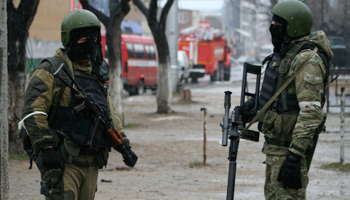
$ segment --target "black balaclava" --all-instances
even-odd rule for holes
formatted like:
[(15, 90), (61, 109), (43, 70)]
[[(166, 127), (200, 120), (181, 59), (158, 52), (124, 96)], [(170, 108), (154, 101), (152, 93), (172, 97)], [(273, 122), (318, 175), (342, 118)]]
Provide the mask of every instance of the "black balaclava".
[[(75, 61), (85, 59), (91, 59), (92, 62), (98, 64), (96, 65), (100, 65), (102, 62), (102, 53), (100, 41), (99, 32), (100, 30), (97, 28), (83, 28), (81, 29), (76, 29), (72, 31), (70, 35), (71, 39), (69, 43), (65, 46), (68, 57), (73, 61)], [(81, 37), (85, 37), (90, 38), (85, 42), (81, 43), (77, 43), (80, 38), (83, 38)], [(93, 38), (97, 38), (97, 43), (96, 41), (95, 43)]]
[(273, 21), (275, 21), (283, 25), (277, 25), (271, 24), (269, 29), (271, 34), (272, 42), (272, 43), (274, 46), (274, 52), (276, 53), (281, 51), (283, 42), (284, 42), (286, 34), (287, 21), (280, 17), (276, 15), (273, 15), (272, 20)]

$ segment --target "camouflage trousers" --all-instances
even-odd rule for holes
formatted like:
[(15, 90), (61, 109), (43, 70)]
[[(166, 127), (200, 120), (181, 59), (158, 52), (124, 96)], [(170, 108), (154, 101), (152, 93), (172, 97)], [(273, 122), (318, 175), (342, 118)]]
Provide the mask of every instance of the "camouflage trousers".
[(306, 188), (309, 181), (307, 168), (305, 159), (302, 159), (301, 164), (302, 185), (302, 189), (297, 190), (289, 189), (284, 189), (282, 183), (277, 181), (278, 174), (281, 166), (285, 158), (285, 156), (278, 155), (266, 154), (266, 161), (265, 182), (264, 191), (266, 200), (306, 200)]
[[(45, 200), (93, 200), (95, 197), (95, 193), (97, 190), (98, 168), (94, 160), (94, 155), (79, 155), (79, 157), (71, 163), (66, 163), (62, 179), (58, 178), (62, 175), (61, 170), (57, 169), (52, 170), (41, 168), (41, 172), (42, 180), (41, 184), (42, 188), (46, 186), (51, 188), (48, 196), (45, 197)], [(55, 186), (57, 187), (52, 188), (53, 183), (58, 179), (62, 180)]]

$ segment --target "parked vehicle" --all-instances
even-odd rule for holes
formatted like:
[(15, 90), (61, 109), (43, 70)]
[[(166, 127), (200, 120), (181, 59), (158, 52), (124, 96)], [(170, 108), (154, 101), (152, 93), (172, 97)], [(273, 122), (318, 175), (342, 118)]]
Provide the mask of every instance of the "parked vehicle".
[[(201, 27), (206, 27), (204, 28), (199, 28), (199, 29), (192, 27), (187, 28), (181, 31), (178, 45), (178, 50), (182, 50), (185, 51), (192, 66), (190, 75), (192, 82), (197, 82), (198, 78), (204, 77), (205, 74), (210, 75), (212, 81), (218, 81), (223, 80), (228, 81), (230, 78), (230, 52), (226, 40), (223, 36), (222, 32), (216, 29), (210, 29), (208, 21), (201, 21), (200, 23)], [(207, 26), (203, 26), (204, 23)]]
[(179, 71), (179, 76), (178, 78), (179, 82), (187, 82), (190, 76), (190, 71), (192, 67), (190, 66), (187, 55), (185, 51), (179, 50), (177, 53), (177, 59)]
[[(156, 46), (153, 38), (144, 36), (134, 35), (122, 34), (121, 39), (121, 53), (122, 65), (123, 81), (124, 89), (131, 95), (138, 95), (144, 93), (146, 89), (157, 90), (158, 68), (158, 59)], [(101, 42), (104, 55), (106, 55), (105, 48), (103, 48), (105, 45), (105, 35), (102, 35), (102, 40)]]
[(334, 67), (346, 67), (347, 59), (348, 55), (348, 51), (346, 46), (344, 37), (340, 36), (328, 36), (328, 38), (330, 42), (331, 49), (333, 53), (334, 56), (331, 62), (331, 65)]
[(252, 64), (256, 64), (256, 62), (254, 58), (252, 57), (246, 56), (242, 56), (232, 62), (235, 64), (233, 65), (242, 69), (243, 69), (244, 62), (246, 62)]

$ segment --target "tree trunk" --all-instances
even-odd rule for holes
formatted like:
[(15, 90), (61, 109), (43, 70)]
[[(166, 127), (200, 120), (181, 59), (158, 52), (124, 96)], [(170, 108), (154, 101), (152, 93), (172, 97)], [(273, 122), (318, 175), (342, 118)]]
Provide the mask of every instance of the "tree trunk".
[(8, 95), (9, 99), (9, 111), (8, 115), (9, 131), (9, 141), (10, 145), (9, 148), (9, 152), (15, 154), (24, 155), (25, 153), (23, 149), (22, 141), (19, 137), (18, 133), (19, 133), (17, 126), (18, 126), (18, 123), (21, 119), (21, 111), (23, 103), (25, 91), (25, 73), (23, 72), (9, 72), (8, 77), (8, 83), (9, 83), (8, 87), (9, 91)]
[(8, 200), (9, 198), (8, 160), (8, 97), (8, 85), (7, 62), (7, 21), (6, 3), (2, 1), (0, 3), (0, 10), (3, 12), (0, 12), (0, 72), (0, 164), (1, 162), (0, 169), (0, 200)]
[(24, 154), (23, 146), (18, 136), (18, 132), (17, 125), (20, 120), (21, 110), (23, 105), (23, 101), (25, 90), (25, 80), (26, 58), (26, 42), (29, 34), (28, 32), (31, 24), (36, 13), (37, 8), (39, 4), (39, 0), (22, 0), (17, 8), (15, 8), (11, 0), (7, 0), (8, 22), (7, 26), (8, 30), (8, 64), (9, 104), (8, 120), (9, 126), (9, 153)]
[(157, 98), (157, 113), (170, 113), (171, 111), (171, 107), (170, 109), (171, 103), (171, 99), (172, 95), (170, 82), (169, 78), (163, 78), (166, 77), (170, 77), (170, 72), (169, 65), (170, 67), (170, 62), (166, 62), (168, 63), (159, 63), (158, 74), (158, 79)]
[[(109, 55), (110, 75), (111, 73), (109, 84), (109, 91), (116, 108), (117, 113), (121, 120), (124, 125), (125, 123), (124, 115), (124, 111), (123, 84), (123, 79), (121, 59), (120, 41), (121, 35), (121, 31), (120, 27), (121, 21), (118, 23), (117, 21), (115, 26), (110, 27), (108, 31), (107, 32), (107, 41), (109, 41), (107, 45), (109, 50)], [(118, 27), (120, 28), (115, 28)]]
[[(167, 41), (165, 34), (165, 32), (161, 32), (160, 30), (155, 28), (151, 29), (158, 49), (159, 65), (158, 69), (157, 96), (157, 113), (170, 113), (171, 111), (171, 102), (172, 96), (171, 87), (171, 83), (170, 78), (171, 80), (170, 58), (169, 50)], [(154, 26), (152, 27), (156, 27), (158, 26)]]

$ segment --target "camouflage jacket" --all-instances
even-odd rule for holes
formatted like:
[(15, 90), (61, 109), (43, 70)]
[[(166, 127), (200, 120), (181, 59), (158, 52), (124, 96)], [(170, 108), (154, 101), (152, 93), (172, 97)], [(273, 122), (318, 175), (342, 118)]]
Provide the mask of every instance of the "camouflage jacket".
[[(263, 152), (267, 154), (285, 155), (285, 150), (289, 149), (291, 151), (300, 155), (304, 155), (306, 149), (313, 145), (313, 137), (321, 131), (326, 119), (326, 115), (322, 109), (324, 104), (323, 100), (325, 93), (324, 80), (328, 78), (326, 74), (326, 68), (320, 56), (317, 54), (310, 59), (311, 49), (306, 49), (299, 52), (293, 60), (289, 69), (285, 74), (285, 80), (292, 76), (306, 59), (309, 59), (308, 63), (296, 77), (292, 83), (286, 88), (286, 93), (295, 93), (300, 109), (298, 112), (293, 113), (273, 114), (275, 115), (265, 116), (263, 124), (267, 121), (275, 126), (274, 128), (264, 133), (266, 137), (280, 139), (280, 136), (276, 136), (276, 129), (281, 129), (281, 132), (285, 131), (286, 123), (291, 123), (293, 124), (287, 132), (291, 132), (285, 141), (291, 142), (289, 148), (275, 145), (265, 145)], [(329, 63), (333, 57), (333, 54), (330, 48), (330, 44), (324, 32), (322, 31), (318, 31), (307, 36), (291, 41), (287, 49), (291, 49), (296, 44), (300, 42), (307, 42), (312, 44), (318, 48), (326, 57)], [(272, 117), (274, 119), (268, 119)]]
[[(21, 117), (22, 119), (27, 116), (31, 116), (24, 120), (24, 125), (30, 137), (32, 144), (38, 149), (49, 146), (54, 146), (54, 139), (52, 135), (50, 129), (48, 122), (48, 116), (50, 116), (50, 109), (52, 105), (57, 105), (58, 101), (60, 106), (67, 107), (71, 100), (71, 89), (66, 86), (60, 100), (58, 99), (58, 95), (61, 88), (62, 82), (53, 76), (55, 68), (48, 62), (42, 62), (31, 74), (29, 82), (26, 91)], [(77, 63), (71, 62), (64, 50), (65, 49), (58, 49), (55, 54), (55, 57), (58, 57), (64, 60), (69, 66), (70, 71), (77, 70), (91, 75), (92, 68), (91, 64), (82, 65)], [(127, 139), (124, 133), (121, 121), (117, 115), (114, 105), (109, 95), (107, 95), (108, 108), (114, 125), (119, 131), (125, 139)]]

